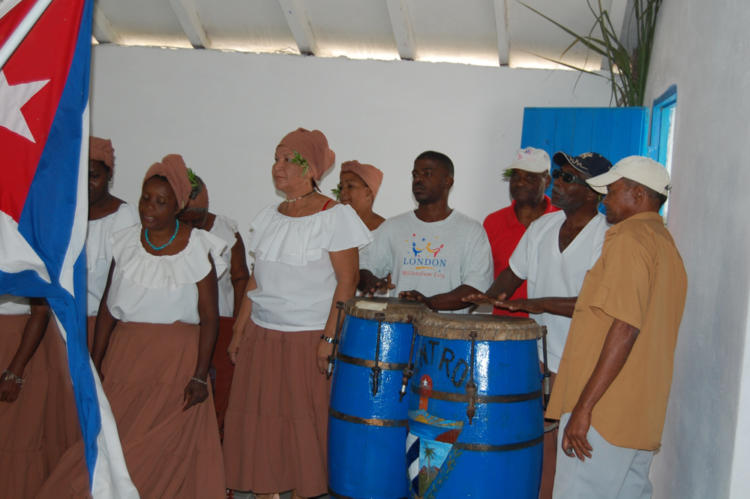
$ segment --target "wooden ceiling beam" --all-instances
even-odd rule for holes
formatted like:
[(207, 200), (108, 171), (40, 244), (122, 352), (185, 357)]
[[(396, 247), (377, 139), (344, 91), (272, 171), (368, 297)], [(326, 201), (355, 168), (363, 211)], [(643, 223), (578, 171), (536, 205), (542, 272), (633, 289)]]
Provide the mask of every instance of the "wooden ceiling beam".
[(288, 25), (298, 47), (299, 52), (304, 55), (314, 55), (318, 53), (317, 43), (313, 33), (309, 16), (302, 0), (278, 0), (280, 6), (286, 19)]
[(121, 37), (117, 30), (114, 28), (109, 20), (97, 3), (95, 3), (93, 13), (93, 35), (98, 43), (118, 43), (121, 41)]
[(169, 0), (170, 6), (177, 17), (183, 31), (194, 48), (210, 48), (210, 41), (205, 31), (199, 18), (196, 6), (192, 0)]
[(497, 37), (498, 59), (499, 66), (506, 66), (509, 64), (510, 42), (508, 23), (507, 0), (494, 0), (495, 21)]
[(415, 36), (408, 8), (408, 4), (407, 0), (387, 0), (387, 7), (395, 40), (400, 58), (403, 60), (414, 60), (416, 57), (416, 47)]

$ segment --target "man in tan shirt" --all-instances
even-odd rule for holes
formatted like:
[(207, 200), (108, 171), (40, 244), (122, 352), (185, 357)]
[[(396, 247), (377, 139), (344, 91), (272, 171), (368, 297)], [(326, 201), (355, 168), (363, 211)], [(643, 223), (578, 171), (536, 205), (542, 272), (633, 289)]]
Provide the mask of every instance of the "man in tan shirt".
[(645, 157), (631, 156), (620, 161), (607, 173), (586, 180), (594, 189), (607, 194), (604, 201), (608, 221), (613, 225), (606, 234), (601, 256), (586, 276), (574, 310), (570, 329), (546, 417), (560, 420), (562, 453), (558, 454), (553, 498), (651, 498), (651, 489), (648, 474), (653, 454), (660, 444), (672, 374), (674, 351), (685, 300), (687, 279), (682, 259), (658, 212), (669, 191), (669, 175), (659, 163)]

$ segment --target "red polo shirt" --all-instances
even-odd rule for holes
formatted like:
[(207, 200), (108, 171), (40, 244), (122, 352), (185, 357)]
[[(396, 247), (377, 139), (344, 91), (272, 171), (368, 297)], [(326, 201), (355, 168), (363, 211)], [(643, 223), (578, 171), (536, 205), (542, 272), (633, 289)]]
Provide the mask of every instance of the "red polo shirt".
[[(494, 278), (497, 278), (501, 271), (508, 267), (509, 259), (527, 228), (518, 221), (514, 208), (516, 203), (514, 200), (511, 205), (488, 215), (485, 219), (483, 225), (489, 240), (492, 252), (494, 264)], [(527, 299), (527, 285), (525, 280), (510, 299)], [(528, 317), (528, 314), (521, 312), (511, 312), (506, 310), (495, 308), (493, 314), (498, 315)], [(545, 196), (545, 214), (559, 210), (551, 204), (549, 197)]]

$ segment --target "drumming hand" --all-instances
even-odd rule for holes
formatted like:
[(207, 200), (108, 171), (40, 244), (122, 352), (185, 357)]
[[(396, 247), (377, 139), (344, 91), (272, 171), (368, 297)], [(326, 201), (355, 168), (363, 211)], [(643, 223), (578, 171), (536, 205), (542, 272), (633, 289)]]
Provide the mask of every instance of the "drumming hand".
[(569, 457), (577, 457), (583, 462), (586, 457), (591, 458), (592, 448), (586, 437), (591, 424), (591, 412), (576, 407), (571, 414), (571, 416), (564, 430), (562, 442), (562, 451)]
[(389, 274), (384, 278), (376, 279), (370, 282), (368, 287), (363, 293), (367, 296), (371, 296), (377, 294), (382, 294), (395, 287), (391, 282), (391, 275)]
[(184, 400), (183, 411), (185, 411), (191, 407), (204, 401), (208, 398), (208, 389), (207, 385), (196, 380), (191, 379), (185, 388), (183, 402)]
[(317, 349), (317, 362), (318, 368), (321, 374), (326, 374), (328, 368), (329, 358), (333, 352), (333, 344), (325, 341), (322, 338), (319, 342)]
[(483, 293), (473, 293), (461, 298), (462, 302), (479, 304), (488, 303), (493, 303), (493, 301), (490, 297)]
[(408, 291), (403, 291), (399, 293), (399, 299), (406, 300), (406, 301), (425, 302), (428, 300), (423, 294), (418, 291), (414, 290), (410, 290)]
[(521, 311), (536, 314), (544, 313), (544, 308), (538, 300), (532, 299), (526, 299), (510, 300), (499, 299), (491, 301), (495, 307), (506, 309), (510, 311)]

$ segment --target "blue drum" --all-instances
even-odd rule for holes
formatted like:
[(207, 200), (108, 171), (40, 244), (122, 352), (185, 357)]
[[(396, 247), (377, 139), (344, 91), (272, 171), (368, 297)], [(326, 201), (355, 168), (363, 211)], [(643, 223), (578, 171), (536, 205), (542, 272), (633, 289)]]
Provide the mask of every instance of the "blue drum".
[(537, 355), (537, 341), (544, 333), (544, 329), (531, 319), (458, 314), (444, 315), (428, 312), (418, 318), (415, 325), (418, 332), (414, 352), (416, 368), (411, 381), (408, 419), (407, 464), (411, 497), (428, 498), (480, 498), (537, 499), (541, 479), (543, 424), (541, 375)]
[(427, 309), (421, 304), (381, 298), (354, 298), (345, 305), (346, 316), (335, 361), (329, 413), (328, 438), (328, 458), (329, 492), (332, 497), (385, 499), (404, 498), (408, 495), (405, 452), (408, 404), (407, 387), (404, 375), (415, 339), (412, 322)]

